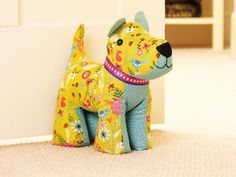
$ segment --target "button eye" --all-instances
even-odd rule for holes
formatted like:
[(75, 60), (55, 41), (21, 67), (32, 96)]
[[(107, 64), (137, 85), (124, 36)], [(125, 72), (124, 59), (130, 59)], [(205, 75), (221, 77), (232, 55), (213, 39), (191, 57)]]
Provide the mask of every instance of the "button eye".
[(117, 41), (117, 45), (119, 45), (119, 46), (123, 44), (123, 40), (122, 39), (118, 39)]

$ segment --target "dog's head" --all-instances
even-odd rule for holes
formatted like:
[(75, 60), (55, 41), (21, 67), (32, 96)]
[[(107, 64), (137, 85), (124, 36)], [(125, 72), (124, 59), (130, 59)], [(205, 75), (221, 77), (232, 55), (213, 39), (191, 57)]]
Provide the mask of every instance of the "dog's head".
[(165, 40), (156, 38), (152, 36), (148, 33), (149, 31), (148, 23), (145, 17), (143, 12), (138, 12), (135, 16), (135, 22), (126, 22), (125, 18), (119, 19), (112, 27), (108, 35), (107, 48), (107, 57), (113, 65), (120, 69), (123, 72), (134, 77), (142, 79), (154, 79), (163, 75), (168, 72), (172, 69), (172, 52), (170, 44)]

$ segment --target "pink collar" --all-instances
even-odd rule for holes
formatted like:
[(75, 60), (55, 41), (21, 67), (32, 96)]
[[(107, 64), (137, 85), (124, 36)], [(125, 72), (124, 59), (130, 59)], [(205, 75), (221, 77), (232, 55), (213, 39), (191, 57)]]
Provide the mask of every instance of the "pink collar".
[(106, 59), (104, 65), (105, 69), (111, 74), (123, 82), (134, 85), (145, 85), (149, 83), (149, 80), (141, 79), (136, 78), (129, 75), (123, 72), (112, 64), (106, 56)]

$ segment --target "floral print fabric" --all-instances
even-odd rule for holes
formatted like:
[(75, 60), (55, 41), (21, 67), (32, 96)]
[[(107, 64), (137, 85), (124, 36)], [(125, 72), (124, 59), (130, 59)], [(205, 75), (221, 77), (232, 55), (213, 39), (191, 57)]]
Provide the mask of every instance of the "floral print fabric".
[[(64, 79), (61, 84), (58, 94), (55, 115), (53, 138), (53, 143), (57, 145), (70, 146), (84, 146), (94, 143), (95, 148), (99, 151), (117, 154), (128, 152), (132, 150), (141, 150), (150, 148), (152, 144), (151, 139), (150, 120), (151, 96), (148, 82), (138, 85), (134, 85), (127, 83), (111, 74), (102, 64), (95, 63), (88, 59), (84, 47), (84, 27), (82, 24), (78, 29), (73, 40), (71, 57)], [(107, 43), (107, 57), (115, 68), (120, 72), (142, 81), (142, 79), (146, 81), (160, 76), (162, 71), (167, 72), (171, 70), (171, 67), (164, 66), (161, 70), (157, 67), (161, 57), (167, 63), (168, 59), (161, 55), (156, 48), (167, 41), (154, 38), (147, 32), (143, 26), (136, 22), (124, 23), (124, 19), (119, 25), (115, 25), (116, 29), (113, 30)], [(91, 121), (87, 121), (87, 112), (94, 113)], [(96, 131), (95, 138), (91, 137), (91, 129)], [(137, 147), (135, 142), (131, 138), (144, 143), (139, 143)], [(136, 117), (140, 121), (135, 121)], [(142, 130), (138, 131), (141, 126)], [(137, 133), (133, 134), (132, 130)]]

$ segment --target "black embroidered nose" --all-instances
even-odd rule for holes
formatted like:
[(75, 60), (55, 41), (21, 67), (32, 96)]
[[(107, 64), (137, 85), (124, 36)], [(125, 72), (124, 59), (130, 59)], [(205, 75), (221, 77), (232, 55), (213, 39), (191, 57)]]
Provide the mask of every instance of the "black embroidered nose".
[(172, 55), (172, 51), (171, 46), (169, 42), (168, 42), (166, 43), (165, 43), (161, 45), (156, 48), (158, 52), (162, 55), (163, 55), (168, 58), (169, 57)]

